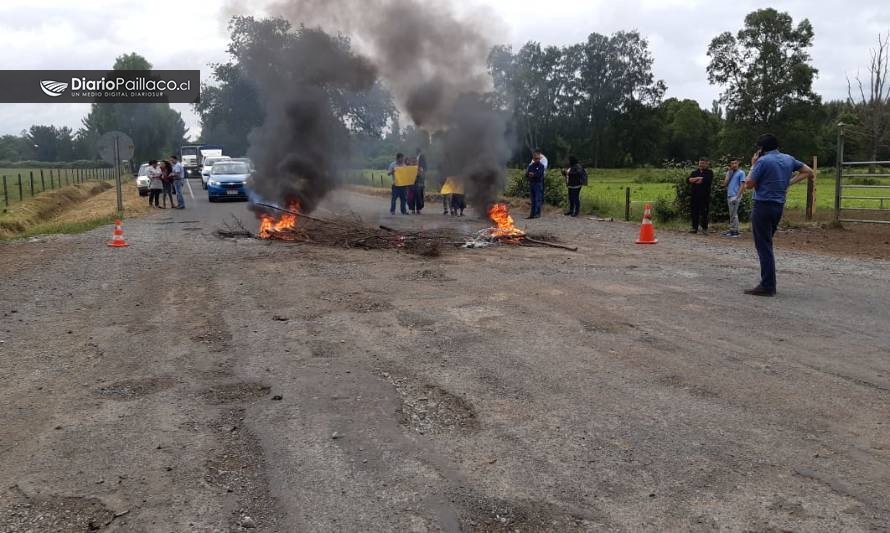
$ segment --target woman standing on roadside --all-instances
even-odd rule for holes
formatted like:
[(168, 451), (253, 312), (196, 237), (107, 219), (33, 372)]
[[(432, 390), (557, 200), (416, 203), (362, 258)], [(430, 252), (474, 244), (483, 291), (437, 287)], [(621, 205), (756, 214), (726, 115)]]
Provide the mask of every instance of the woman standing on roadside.
[(160, 209), (159, 198), (163, 189), (162, 172), (158, 165), (157, 160), (151, 160), (149, 163), (149, 167), (147, 170), (147, 175), (150, 181), (149, 184), (149, 205)]
[(570, 155), (569, 160), (570, 168), (562, 171), (565, 177), (568, 190), (569, 210), (564, 214), (567, 216), (577, 217), (580, 212), (580, 198), (581, 188), (586, 185), (588, 180), (586, 172), (576, 157)]
[(161, 162), (163, 200), (164, 208), (167, 206), (167, 199), (169, 196), (170, 202), (170, 207), (174, 209), (175, 205), (173, 198), (173, 182), (175, 178), (172, 165), (169, 161), (165, 160)]

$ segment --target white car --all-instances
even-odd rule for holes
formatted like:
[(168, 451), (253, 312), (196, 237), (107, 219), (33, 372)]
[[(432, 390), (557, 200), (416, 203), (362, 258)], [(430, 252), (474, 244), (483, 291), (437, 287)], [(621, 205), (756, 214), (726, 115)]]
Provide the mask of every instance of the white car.
[(149, 167), (148, 163), (143, 163), (140, 167), (137, 173), (136, 178), (136, 183), (138, 191), (140, 196), (147, 196), (149, 193), (150, 180), (147, 174), (147, 170)]
[(205, 157), (202, 162), (201, 176), (203, 189), (207, 190), (207, 183), (210, 177), (211, 169), (213, 165), (217, 162), (222, 161), (230, 161), (232, 157), (226, 156), (213, 156), (211, 157)]

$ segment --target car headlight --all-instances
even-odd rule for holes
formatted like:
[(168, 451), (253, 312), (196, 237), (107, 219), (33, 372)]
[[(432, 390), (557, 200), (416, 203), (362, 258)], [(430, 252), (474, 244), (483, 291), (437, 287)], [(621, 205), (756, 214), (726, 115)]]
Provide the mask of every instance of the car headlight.
[(220, 182), (216, 180), (211, 179), (209, 180), (208, 181), (208, 185), (215, 186), (219, 186), (220, 184)]

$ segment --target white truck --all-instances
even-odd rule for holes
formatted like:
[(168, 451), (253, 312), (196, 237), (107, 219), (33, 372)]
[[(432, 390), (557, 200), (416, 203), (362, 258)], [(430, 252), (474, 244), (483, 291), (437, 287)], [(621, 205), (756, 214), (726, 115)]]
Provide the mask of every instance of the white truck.
[(201, 177), (203, 164), (204, 159), (208, 157), (219, 157), (223, 155), (223, 145), (203, 144), (205, 145), (188, 145), (180, 147), (180, 158), (187, 178)]

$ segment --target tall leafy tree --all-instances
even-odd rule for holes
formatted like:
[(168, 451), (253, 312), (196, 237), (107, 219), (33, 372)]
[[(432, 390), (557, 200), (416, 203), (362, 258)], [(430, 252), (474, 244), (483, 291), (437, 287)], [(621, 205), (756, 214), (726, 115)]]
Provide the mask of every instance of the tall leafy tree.
[(681, 100), (671, 98), (664, 101), (660, 108), (662, 112), (663, 128), (664, 155), (666, 159), (678, 161), (692, 161), (703, 155), (715, 155), (716, 146), (721, 126), (719, 116), (710, 111), (702, 110), (696, 101), (687, 99)]
[(655, 79), (652, 70), (654, 59), (648, 48), (648, 42), (636, 31), (620, 31), (609, 37), (595, 33), (591, 34), (581, 50), (583, 57), (580, 75), (582, 105), (591, 135), (593, 164), (598, 167), (603, 159), (602, 149), (605, 137), (612, 123), (618, 115), (643, 106), (658, 105), (666, 90), (665, 82)]
[[(810, 50), (814, 37), (813, 27), (806, 18), (795, 26), (791, 15), (770, 8), (753, 11), (745, 17), (743, 28), (734, 35), (728, 31), (712, 39), (707, 51), (710, 61), (707, 70), (709, 82), (722, 88), (720, 101), (726, 108), (729, 131), (724, 137), (726, 141), (725, 150), (734, 151), (751, 146), (751, 136), (768, 130), (787, 138), (795, 124), (817, 119), (812, 115), (821, 101), (811, 88), (817, 71), (810, 63)], [(794, 149), (802, 150), (816, 149), (804, 138)]]
[(66, 126), (58, 128), (54, 126), (38, 125), (32, 125), (23, 138), (27, 144), (33, 147), (36, 160), (43, 161), (68, 161), (72, 160), (74, 155), (73, 134), (72, 129)]

